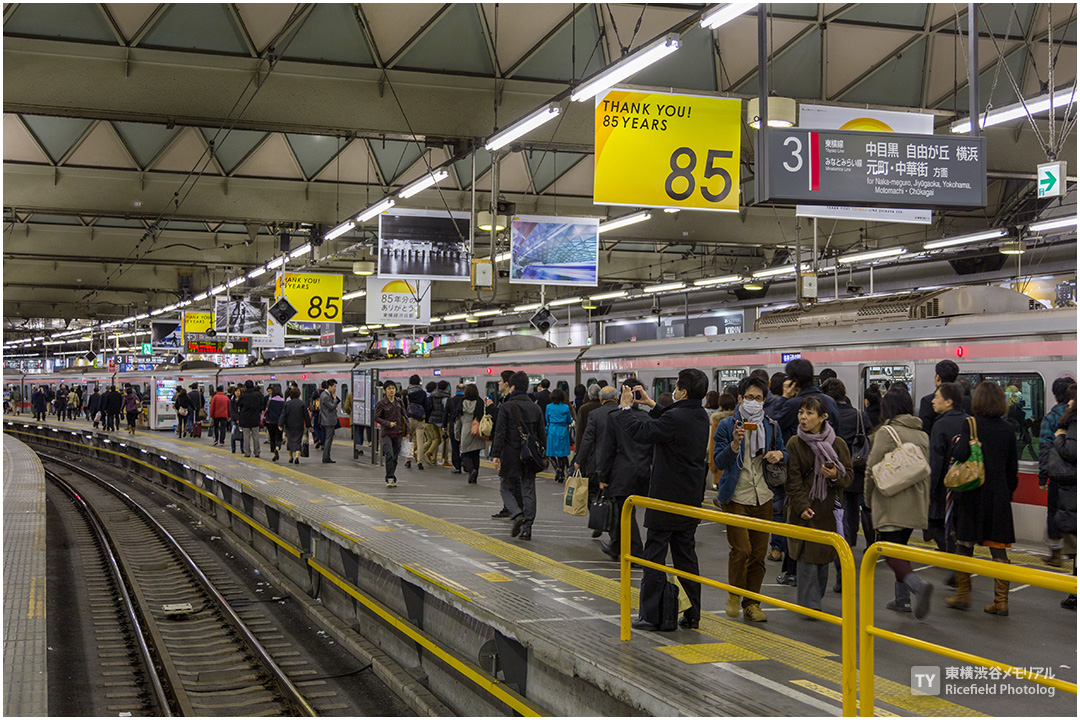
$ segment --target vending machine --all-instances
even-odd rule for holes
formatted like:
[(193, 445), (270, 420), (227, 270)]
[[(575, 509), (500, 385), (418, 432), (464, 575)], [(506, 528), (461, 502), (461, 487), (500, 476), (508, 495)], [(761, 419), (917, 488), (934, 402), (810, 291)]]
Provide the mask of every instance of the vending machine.
[(173, 405), (173, 400), (178, 384), (177, 380), (157, 377), (155, 384), (155, 393), (151, 407), (150, 428), (158, 430), (170, 430), (175, 428), (177, 420), (176, 410)]

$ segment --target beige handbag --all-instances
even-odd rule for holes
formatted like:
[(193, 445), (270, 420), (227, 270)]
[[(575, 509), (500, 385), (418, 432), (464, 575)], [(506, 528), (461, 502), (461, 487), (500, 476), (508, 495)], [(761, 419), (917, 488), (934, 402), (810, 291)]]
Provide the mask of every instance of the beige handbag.
[(912, 442), (902, 443), (897, 433), (887, 425), (883, 427), (898, 446), (885, 455), (882, 460), (872, 467), (873, 478), (876, 486), (883, 496), (890, 497), (895, 495), (923, 479), (929, 478), (930, 470), (928, 462), (921, 449)]

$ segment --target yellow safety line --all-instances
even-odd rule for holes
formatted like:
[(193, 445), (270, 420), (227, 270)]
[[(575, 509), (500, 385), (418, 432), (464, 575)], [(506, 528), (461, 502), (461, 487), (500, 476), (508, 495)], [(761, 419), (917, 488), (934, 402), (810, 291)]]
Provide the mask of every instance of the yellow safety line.
[(1077, 580), (1075, 576), (1062, 576), (1054, 573), (976, 558), (944, 553), (933, 550), (885, 542), (877, 542), (867, 548), (863, 556), (859, 590), (860, 599), (859, 624), (860, 655), (859, 680), (859, 711), (862, 716), (872, 715), (875, 701), (875, 636), (912, 647), (983, 667), (998, 668), (1017, 678), (1016, 670), (1021, 670), (1018, 678), (1061, 689), (1077, 695), (1077, 685), (974, 655), (890, 631), (874, 626), (874, 607), (875, 565), (880, 557), (890, 557), (937, 566), (956, 571), (1033, 585), (1061, 592), (1077, 593)]
[(288, 503), (275, 496), (268, 496), (268, 498), (277, 504), (281, 505), (294, 511), (296, 511), (296, 508)]
[(425, 572), (422, 571), (411, 565), (406, 565), (401, 566), (414, 575), (423, 579), (464, 600), (472, 602), (472, 599), (461, 592), (449, 586), (447, 583), (451, 582), (442, 577), (442, 581)]
[[(400, 631), (425, 648), (463, 676), (511, 707), (523, 716), (535, 717), (548, 716), (543, 710), (498, 681), (485, 675), (483, 671), (442, 648), (427, 636), (373, 599), (361, 592), (331, 570), (309, 557), (306, 562), (344, 591), (359, 601)], [(126, 458), (178, 481), (218, 504), (259, 531), (277, 544), (292, 552), (297, 557), (302, 557), (304, 553), (281, 539), (273, 533), (260, 527), (221, 500), (176, 475), (122, 452), (55, 438), (48, 438), (69, 445), (94, 450), (100, 450)], [(41, 439), (40, 435), (14, 430), (6, 430), (11, 433)], [(444, 588), (456, 595), (461, 595), (448, 588)], [(333, 528), (321, 522), (324, 527)]]
[(490, 677), (476, 666), (449, 653), (433, 642), (410, 623), (336, 574), (330, 569), (310, 557), (307, 562), (311, 567), (407, 637), (419, 644), (438, 658), (506, 704), (523, 716), (538, 717), (547, 715), (540, 708), (518, 694), (502, 683)]
[(355, 535), (332, 522), (328, 521), (324, 521), (319, 524), (326, 529), (330, 530), (345, 538), (357, 543), (364, 539), (360, 536)]

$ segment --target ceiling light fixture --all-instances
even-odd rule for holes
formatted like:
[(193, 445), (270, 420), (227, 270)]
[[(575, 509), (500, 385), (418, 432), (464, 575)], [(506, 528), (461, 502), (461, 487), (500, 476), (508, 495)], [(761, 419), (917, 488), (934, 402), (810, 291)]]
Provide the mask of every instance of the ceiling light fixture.
[(590, 300), (598, 301), (611, 299), (624, 298), (629, 295), (628, 291), (622, 290), (618, 291), (614, 291), (592, 295), (588, 296)]
[(222, 284), (211, 289), (209, 292), (210, 295), (216, 295), (221, 293), (226, 290), (226, 285)]
[(342, 296), (342, 300), (348, 300), (363, 297), (367, 295), (366, 290), (361, 289), (350, 293), (346, 293), (346, 294)]
[(204, 292), (198, 295), (193, 298), (194, 302), (201, 302), (209, 297), (209, 292)]
[(447, 321), (451, 321), (462, 320), (466, 319), (469, 314), (467, 313), (458, 313), (444, 316), (443, 320)]
[(681, 45), (677, 34), (671, 33), (617, 61), (585, 81), (571, 96), (572, 101), (577, 102), (589, 100), (604, 91), (677, 50)]
[[(757, 271), (752, 274), (752, 278), (760, 278), (771, 277), (789, 274), (794, 274), (797, 268), (793, 265), (786, 265), (777, 267), (769, 268)], [(806, 267), (804, 264), (804, 270)]]
[(526, 312), (536, 310), (541, 307), (541, 303), (532, 303), (530, 304), (526, 304), (515, 306), (513, 309), (514, 312)]
[[(1076, 89), (1074, 85), (1052, 93), (1048, 93), (1034, 98), (997, 108), (985, 114), (980, 113), (980, 123), (983, 128), (1007, 122), (1024, 117), (1049, 111), (1052, 106), (1056, 109), (1064, 108), (1076, 102)], [(971, 122), (970, 118), (959, 120), (950, 125), (950, 129), (953, 133), (962, 134), (971, 132)]]
[(548, 303), (551, 307), (565, 306), (579, 303), (583, 299), (580, 297), (570, 297), (568, 298), (562, 298), (554, 300)]
[(485, 149), (489, 151), (495, 151), (507, 145), (515, 140), (559, 115), (562, 110), (557, 103), (552, 102), (528, 115), (492, 136), (485, 144)]
[(355, 228), (355, 223), (351, 220), (343, 223), (327, 232), (324, 236), (324, 240), (333, 240)]
[(477, 311), (472, 314), (476, 317), (487, 317), (499, 315), (503, 312), (499, 309), (491, 309), (487, 310)]
[(762, 282), (755, 280), (748, 280), (743, 283), (743, 289), (749, 291), (760, 291), (764, 289), (764, 285)]
[[(770, 97), (768, 101), (768, 127), (773, 128), (782, 128), (793, 127), (796, 123), (796, 111), (797, 105), (795, 99), (782, 97)], [(760, 121), (759, 98), (755, 97), (748, 100), (747, 111), (747, 121), (751, 128), (760, 129)]]
[(652, 217), (651, 212), (647, 211), (643, 211), (636, 213), (616, 218), (600, 224), (597, 231), (601, 233), (617, 229), (648, 220)]
[(671, 214), (675, 214), (680, 212), (680, 208), (664, 208), (664, 213)]
[(1003, 244), (999, 249), (1000, 254), (1007, 255), (1022, 255), (1026, 250), (1026, 244), (1022, 241), (1011, 241)]
[(1067, 217), (1047, 219), (1028, 226), (1028, 232), (1041, 232), (1068, 227), (1070, 227), (1075, 230), (1078, 219), (1076, 215)]
[(358, 261), (353, 263), (352, 273), (359, 276), (369, 276), (374, 274), (376, 270), (376, 266), (374, 262), (370, 261)]
[(289, 253), (289, 258), (294, 259), (311, 252), (313, 247), (310, 243), (306, 243)]
[(478, 319), (476, 315), (471, 313), (466, 316), (466, 322), (471, 323), (477, 323)]
[(837, 258), (836, 262), (840, 264), (847, 264), (898, 256), (907, 253), (907, 249), (900, 247), (874, 250), (846, 255), (841, 256)]
[(760, 3), (756, 2), (744, 2), (740, 3), (729, 3), (703, 16), (700, 21), (700, 27), (708, 29), (715, 29), (725, 24), (735, 18), (755, 8)]
[[(484, 232), (491, 232), (492, 228), (492, 213), (486, 210), (477, 212), (476, 220), (478, 229)], [(499, 214), (495, 215), (495, 231), (500, 232), (505, 230), (508, 222), (507, 216)]]
[(582, 308), (585, 310), (593, 310), (599, 308), (596, 302), (590, 299), (586, 299), (582, 301)]
[(355, 217), (357, 222), (365, 222), (371, 219), (395, 206), (396, 202), (393, 198), (385, 198), (385, 199), (363, 211)]
[(246, 279), (243, 277), (238, 277), (229, 281), (226, 285), (227, 288), (231, 288), (243, 283)]
[(727, 276), (712, 278), (707, 278), (694, 281), (694, 285), (700, 287), (738, 282), (743, 279), (741, 275), (729, 275)]
[(674, 283), (669, 283), (643, 287), (641, 292), (648, 293), (655, 293), (678, 290), (684, 289), (686, 286), (685, 282), (672, 282)]
[(266, 264), (266, 268), (269, 270), (279, 267), (285, 263), (287, 258), (283, 255), (270, 261)]
[(923, 245), (924, 250), (931, 250), (988, 240), (1000, 238), (1009, 234), (1009, 229), (999, 229), (966, 235), (930, 242)]
[(449, 174), (447, 170), (441, 169), (426, 175), (404, 188), (398, 193), (398, 197), (402, 199), (407, 199), (438, 183), (447, 178)]
[(507, 261), (511, 259), (511, 252), (507, 251), (499, 254), (495, 256), (495, 262), (498, 263)]

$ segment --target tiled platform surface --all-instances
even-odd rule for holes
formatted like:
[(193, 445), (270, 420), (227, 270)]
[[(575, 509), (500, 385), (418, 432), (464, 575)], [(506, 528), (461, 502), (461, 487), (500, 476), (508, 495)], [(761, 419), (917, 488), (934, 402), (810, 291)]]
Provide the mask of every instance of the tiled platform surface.
[(3, 518), (4, 716), (44, 716), (48, 714), (47, 693), (47, 637), (45, 612), (46, 546), (45, 483), (43, 468), (36, 455), (24, 444), (5, 434), (3, 438)]

